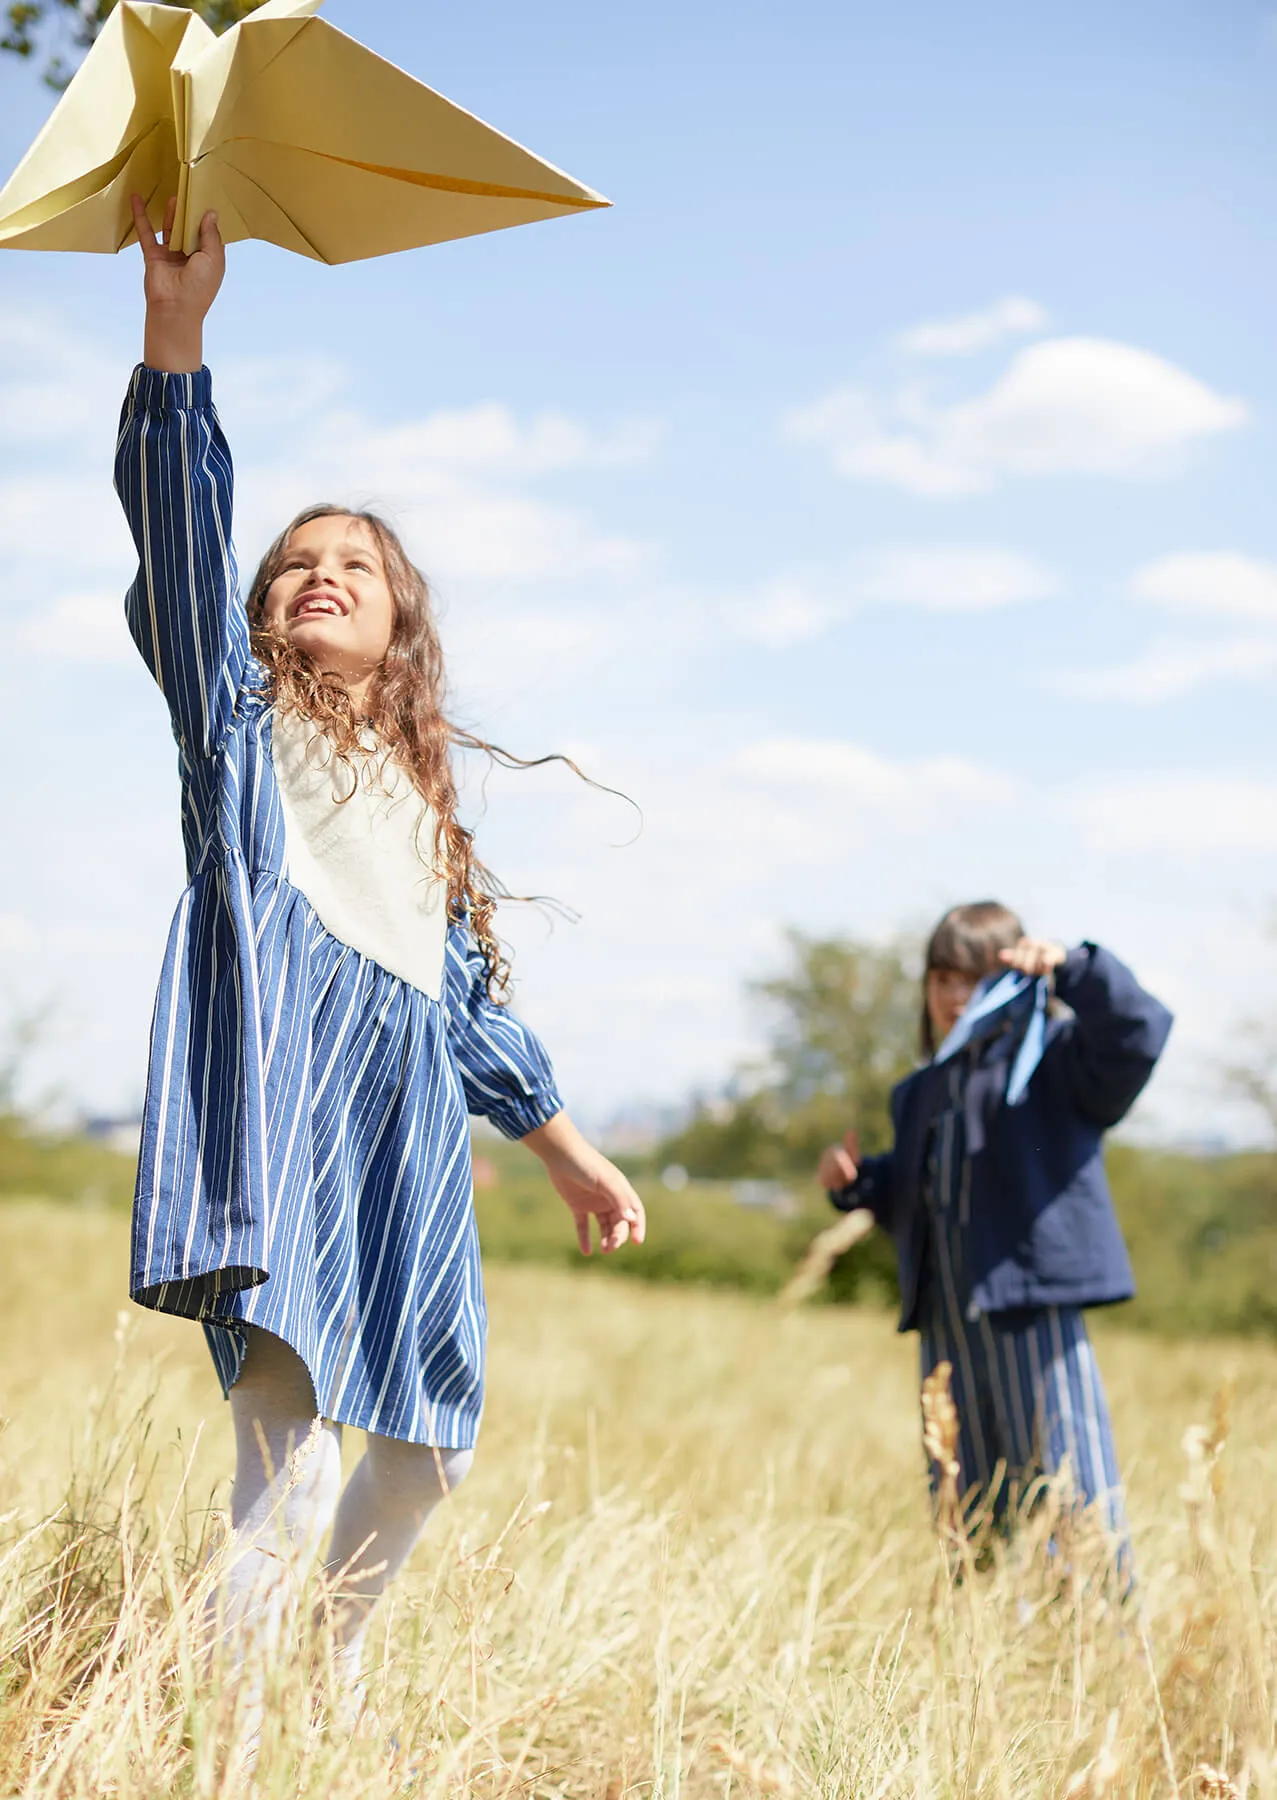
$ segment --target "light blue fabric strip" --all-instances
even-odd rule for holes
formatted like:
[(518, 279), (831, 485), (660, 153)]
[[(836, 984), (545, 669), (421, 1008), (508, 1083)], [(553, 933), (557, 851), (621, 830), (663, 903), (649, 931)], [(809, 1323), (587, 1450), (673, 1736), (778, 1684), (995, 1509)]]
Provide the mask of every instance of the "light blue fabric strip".
[(1022, 1103), (1032, 1076), (1041, 1059), (1045, 1045), (1047, 1005), (1050, 985), (1047, 977), (1034, 978), (1010, 969), (1001, 974), (987, 976), (977, 985), (966, 1008), (934, 1056), (935, 1063), (942, 1063), (1008, 1020), (1018, 1027), (1023, 1018), (1023, 1027), (1008, 1081), (1006, 1100), (1012, 1106)]

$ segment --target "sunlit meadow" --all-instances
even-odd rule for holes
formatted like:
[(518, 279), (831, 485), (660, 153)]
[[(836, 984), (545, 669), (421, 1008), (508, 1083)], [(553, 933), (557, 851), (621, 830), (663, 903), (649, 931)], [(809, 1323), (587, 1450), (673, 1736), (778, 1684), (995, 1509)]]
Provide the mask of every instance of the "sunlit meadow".
[[(199, 1655), (197, 1620), (223, 1531), (231, 1453), (229, 1424), (195, 1327), (119, 1308), (127, 1227), (118, 1214), (15, 1203), (0, 1210), (2, 1408), (0, 1790), (7, 1795), (158, 1797), (174, 1795), (548, 1797), (963, 1796), (1275, 1795), (1277, 1353), (1260, 1346), (1173, 1344), (1103, 1328), (1101, 1349), (1127, 1472), (1140, 1579), (1137, 1602), (1115, 1605), (1098, 1573), (1103, 1547), (1083, 1536), (1052, 1557), (1043, 1517), (990, 1570), (954, 1581), (924, 1498), (913, 1348), (874, 1310), (784, 1310), (774, 1301), (498, 1267), (491, 1270), (492, 1354), (489, 1408), (474, 1476), (435, 1519), (375, 1637), (369, 1709), (353, 1728), (335, 1717), (321, 1640), (301, 1643), (277, 1679), (255, 1771), (235, 1764), (236, 1671), (210, 1677)], [(1236, 1375), (1230, 1420), (1215, 1398)]]

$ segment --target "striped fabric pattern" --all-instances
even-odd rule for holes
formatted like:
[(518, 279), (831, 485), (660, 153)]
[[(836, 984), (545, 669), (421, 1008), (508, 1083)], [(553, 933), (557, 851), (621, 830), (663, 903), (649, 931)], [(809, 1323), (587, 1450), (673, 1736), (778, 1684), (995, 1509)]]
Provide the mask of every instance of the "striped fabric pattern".
[(943, 1361), (952, 1364), (951, 1389), (959, 1419), (960, 1491), (966, 1494), (969, 1511), (984, 1505), (992, 1493), (992, 1517), (1003, 1521), (1011, 1504), (1040, 1474), (1054, 1475), (1067, 1460), (1077, 1502), (1097, 1506), (1125, 1561), (1125, 1522), (1120, 1477), (1105, 1393), (1082, 1313), (1071, 1307), (1032, 1308), (991, 1320), (972, 1305), (967, 1249), (970, 1226), (970, 1163), (965, 1153), (963, 1108), (967, 1076), (980, 1045), (954, 1056), (931, 1129), (925, 1182), (929, 1235), (927, 1282), (921, 1338), (921, 1371), (924, 1379)]
[(115, 479), (141, 562), (125, 606), (132, 636), (167, 701), (178, 746), (188, 883), (170, 929), (156, 1003), (133, 1225), (131, 1295), (141, 1304), (202, 1321), (225, 1389), (238, 1377), (249, 1323), (283, 1337), (306, 1361), (323, 1416), (377, 1433), (457, 1449), (473, 1447), (482, 1405), (485, 1316), (473, 1207), (467, 1113), (486, 1115), (509, 1137), (521, 1137), (562, 1110), (551, 1067), (536, 1037), (485, 993), (481, 958), (463, 923), (450, 926), (442, 997), (436, 1001), (329, 934), (288, 876), (285, 833), (272, 757), (272, 709), (264, 670), (252, 657), (231, 542), (232, 470), (206, 371), (180, 376), (138, 368), (125, 397)]

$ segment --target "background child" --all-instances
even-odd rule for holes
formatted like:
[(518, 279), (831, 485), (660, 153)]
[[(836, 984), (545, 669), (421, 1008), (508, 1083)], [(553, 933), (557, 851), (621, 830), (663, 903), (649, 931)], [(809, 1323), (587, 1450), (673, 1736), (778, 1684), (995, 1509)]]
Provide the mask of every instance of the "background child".
[[(1074, 949), (1025, 936), (1019, 918), (995, 901), (955, 907), (938, 923), (927, 946), (921, 1029), (926, 1064), (896, 1087), (891, 1100), (896, 1142), (888, 1154), (861, 1160), (854, 1131), (820, 1158), (818, 1176), (837, 1208), (867, 1207), (896, 1243), (901, 1294), (900, 1330), (919, 1330), (923, 1378), (944, 1360), (952, 1364), (952, 1389), (960, 1420), (960, 1488), (1002, 1520), (1015, 1493), (1039, 1473), (1054, 1474), (1067, 1456), (1074, 1491), (1083, 1503), (1099, 1502), (1112, 1530), (1122, 1532), (1120, 1484), (1105, 1395), (1080, 1309), (1129, 1299), (1135, 1290), (1129, 1260), (1114, 1212), (1102, 1160), (1102, 1133), (1121, 1120), (1145, 1085), (1168, 1037), (1172, 1016), (1110, 952), (1087, 942)], [(1000, 970), (1049, 981), (1063, 1007), (1053, 1006), (1040, 1042), (1024, 1051), (1035, 1020), (1032, 984), (1012, 1002), (961, 1028), (967, 1040), (952, 1055), (936, 1057), (983, 979)]]
[[(224, 252), (212, 213), (202, 223), (199, 251), (187, 259), (158, 242), (137, 199), (133, 208), (145, 260), (146, 358), (131, 380), (118, 443), (117, 484), (141, 561), (127, 604), (130, 631), (168, 701), (179, 749), (188, 885), (171, 929), (158, 995), (134, 1219), (131, 1294), (142, 1304), (202, 1321), (232, 1409), (237, 1447), (231, 1567), (221, 1602), (233, 1630), (267, 1652), (277, 1640), (285, 1597), (329, 1530), (335, 1634), (353, 1682), (369, 1612), (412, 1548), (429, 1510), (469, 1469), (483, 1398), (485, 1311), (472, 1202), (467, 1111), (484, 1114), (537, 1154), (574, 1215), (583, 1253), (596, 1217), (604, 1252), (644, 1237), (643, 1207), (627, 1180), (572, 1127), (539, 1041), (492, 997), (504, 974), (492, 927), (493, 889), (456, 814), (441, 654), (425, 583), (383, 521), (328, 506), (308, 510), (278, 537), (242, 605), (231, 546), (232, 470), (202, 360), (202, 323), (224, 276)], [(341, 1425), (369, 1432), (364, 1458), (341, 1491)]]

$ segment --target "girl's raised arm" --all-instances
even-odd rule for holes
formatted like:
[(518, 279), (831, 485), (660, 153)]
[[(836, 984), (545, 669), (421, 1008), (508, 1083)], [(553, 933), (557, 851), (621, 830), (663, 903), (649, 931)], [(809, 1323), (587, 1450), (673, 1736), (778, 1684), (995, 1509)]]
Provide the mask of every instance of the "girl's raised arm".
[[(135, 371), (125, 400), (116, 457), (116, 485), (138, 550), (140, 569), (125, 602), (130, 631), (168, 703), (177, 740), (191, 761), (214, 752), (229, 724), (249, 655), (249, 635), (231, 545), (232, 461), (211, 400), (211, 378), (202, 364), (202, 324), (221, 284), (226, 260), (214, 214), (204, 217), (198, 251), (186, 258), (155, 236), (140, 199), (134, 196), (134, 214), (145, 261), (146, 318), (144, 364)], [(171, 202), (164, 231), (166, 238), (176, 204)]]

